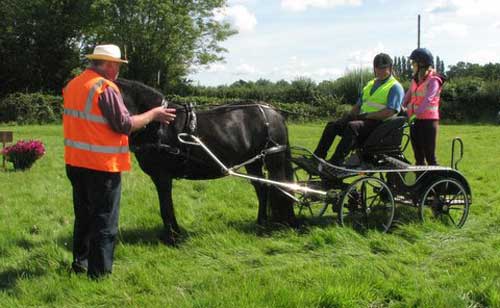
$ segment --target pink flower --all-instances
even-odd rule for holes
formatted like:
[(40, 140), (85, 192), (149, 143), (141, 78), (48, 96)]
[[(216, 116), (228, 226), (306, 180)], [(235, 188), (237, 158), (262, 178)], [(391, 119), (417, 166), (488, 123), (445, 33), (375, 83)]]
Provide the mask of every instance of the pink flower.
[(15, 169), (26, 169), (30, 167), (36, 160), (42, 157), (45, 153), (45, 148), (42, 142), (37, 140), (19, 140), (16, 144), (7, 147), (1, 152), (6, 158), (7, 161), (13, 162)]

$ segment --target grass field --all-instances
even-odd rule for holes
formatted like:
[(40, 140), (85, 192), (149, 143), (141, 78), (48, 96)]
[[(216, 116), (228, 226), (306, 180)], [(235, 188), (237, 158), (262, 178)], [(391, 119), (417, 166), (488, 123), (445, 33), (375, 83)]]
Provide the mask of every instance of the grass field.
[[(473, 189), (473, 205), (464, 229), (456, 229), (435, 223), (420, 223), (416, 220), (400, 226), (389, 234), (371, 232), (362, 235), (348, 228), (338, 227), (327, 218), (321, 223), (312, 223), (300, 232), (288, 229), (269, 232), (256, 226), (257, 202), (251, 185), (243, 180), (232, 178), (210, 181), (175, 181), (174, 198), (178, 220), (187, 234), (186, 240), (177, 248), (166, 247), (157, 239), (162, 227), (155, 190), (152, 183), (135, 163), (132, 171), (124, 174), (119, 239), (112, 276), (98, 283), (69, 273), (73, 216), (70, 189), (64, 170), (61, 126), (0, 126), (0, 130), (13, 130), (15, 139), (35, 138), (43, 140), (47, 148), (47, 154), (27, 172), (0, 171), (0, 307), (37, 306), (97, 307), (131, 306), (136, 307), (439, 307), (500, 307), (500, 192), (499, 188), (500, 174), (500, 126), (478, 125), (441, 125), (438, 154), (441, 165), (449, 165), (451, 140), (455, 136), (461, 136), (465, 144), (465, 158), (459, 166)], [(290, 129), (291, 143), (313, 149), (322, 131), (322, 124), (291, 124)]]

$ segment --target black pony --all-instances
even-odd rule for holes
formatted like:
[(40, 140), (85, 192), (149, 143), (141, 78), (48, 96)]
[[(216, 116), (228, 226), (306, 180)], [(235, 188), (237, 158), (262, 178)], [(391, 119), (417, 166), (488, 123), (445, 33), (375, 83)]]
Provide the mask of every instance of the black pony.
[[(245, 166), (247, 173), (263, 178), (263, 166), (267, 169), (269, 179), (285, 182), (290, 182), (293, 178), (288, 139), (288, 134), (284, 117), (276, 110), (265, 104), (249, 102), (219, 106), (196, 112), (189, 106), (167, 105), (176, 109), (176, 120), (168, 126), (161, 125), (157, 122), (153, 122), (130, 136), (130, 148), (134, 152), (142, 170), (151, 177), (156, 187), (160, 203), (160, 210), (166, 232), (164, 240), (167, 244), (175, 244), (176, 236), (180, 231), (175, 217), (172, 198), (172, 178), (182, 178), (195, 180), (219, 178), (225, 175), (223, 171), (203, 149), (198, 146), (191, 146), (180, 143), (176, 135), (185, 132), (198, 136), (207, 146), (226, 166), (231, 167), (244, 163), (270, 148), (276, 150)], [(295, 218), (293, 210), (293, 201), (276, 188), (253, 182), (259, 202), (258, 223), (263, 224), (269, 222), (295, 225)], [(158, 91), (139, 82), (120, 79), (116, 82), (121, 90), (126, 106), (133, 115), (164, 104), (164, 96)]]

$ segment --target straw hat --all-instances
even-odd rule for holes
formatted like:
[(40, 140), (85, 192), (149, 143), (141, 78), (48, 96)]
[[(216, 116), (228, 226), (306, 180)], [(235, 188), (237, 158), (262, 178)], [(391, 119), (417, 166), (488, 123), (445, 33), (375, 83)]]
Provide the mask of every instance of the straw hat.
[(121, 52), (119, 47), (115, 45), (111, 44), (107, 44), (109, 45), (97, 45), (94, 49), (93, 53), (91, 54), (86, 55), (87, 58), (93, 60), (102, 60), (116, 62), (124, 63), (128, 63), (128, 61), (126, 60), (121, 59)]

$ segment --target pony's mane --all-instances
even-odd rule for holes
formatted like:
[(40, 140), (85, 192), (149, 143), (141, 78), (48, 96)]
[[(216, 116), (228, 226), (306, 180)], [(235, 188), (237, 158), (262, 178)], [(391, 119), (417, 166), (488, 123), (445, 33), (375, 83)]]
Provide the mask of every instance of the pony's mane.
[(117, 81), (118, 86), (120, 84), (126, 85), (133, 89), (135, 90), (133, 91), (148, 91), (157, 95), (161, 97), (165, 96), (158, 90), (139, 81), (131, 80), (120, 78)]

